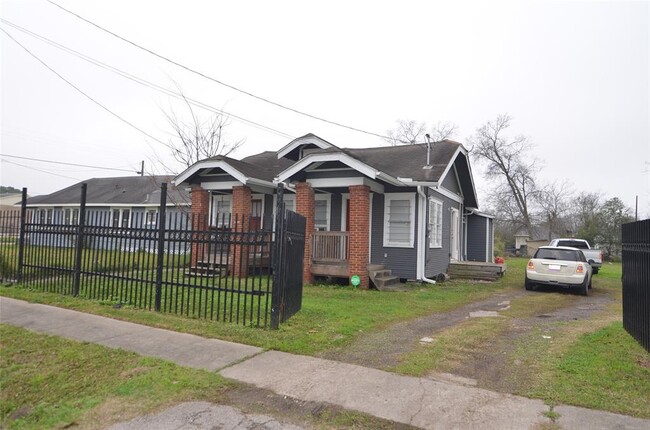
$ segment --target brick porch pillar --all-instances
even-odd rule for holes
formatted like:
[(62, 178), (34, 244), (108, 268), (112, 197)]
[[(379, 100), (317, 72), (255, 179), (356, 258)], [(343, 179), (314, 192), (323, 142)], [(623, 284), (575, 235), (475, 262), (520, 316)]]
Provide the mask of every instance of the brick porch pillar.
[(309, 183), (304, 182), (296, 184), (296, 212), (302, 215), (306, 218), (306, 228), (303, 264), (303, 284), (309, 284), (313, 283), (313, 277), (311, 271), (311, 249), (312, 233), (315, 228), (315, 222), (314, 218), (315, 208), (315, 203), (314, 192)]
[[(200, 232), (207, 231), (209, 223), (208, 219), (209, 215), (210, 196), (208, 191), (204, 190), (200, 185), (193, 185), (191, 189), (192, 228), (195, 232)], [(196, 267), (198, 262), (203, 260), (207, 250), (207, 246), (202, 243), (192, 242), (191, 261), (191, 267)], [(198, 233), (194, 234), (195, 240), (200, 240), (203, 235)]]
[(361, 279), (360, 287), (364, 289), (369, 289), (368, 263), (369, 259), (369, 233), (370, 190), (368, 186), (362, 185), (357, 185), (353, 186), (349, 186), (349, 196), (350, 202), (349, 217), (350, 221), (349, 232), (349, 250), (348, 273), (349, 277), (357, 274)]
[[(240, 242), (244, 239), (244, 233), (249, 231), (251, 210), (251, 189), (246, 186), (236, 186), (232, 188), (233, 195), (232, 200), (232, 212), (231, 225), (232, 231), (237, 233), (234, 238), (235, 241)], [(248, 273), (248, 267), (249, 245), (237, 244), (231, 246), (232, 264), (232, 270), (235, 277), (246, 277)]]

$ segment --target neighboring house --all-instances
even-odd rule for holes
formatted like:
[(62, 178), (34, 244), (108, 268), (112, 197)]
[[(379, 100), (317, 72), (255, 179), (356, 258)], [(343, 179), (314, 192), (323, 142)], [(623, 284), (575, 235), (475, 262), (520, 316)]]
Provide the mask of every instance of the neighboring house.
[[(95, 178), (82, 182), (87, 184), (86, 203), (86, 224), (91, 225), (118, 228), (129, 228), (152, 227), (156, 225), (160, 203), (162, 182), (171, 183), (173, 176), (131, 176), (129, 177)], [(34, 224), (47, 225), (53, 224), (78, 225), (81, 194), (81, 182), (50, 194), (28, 198), (25, 206), (30, 210), (30, 222)], [(190, 198), (189, 193), (170, 184), (168, 188), (166, 210), (169, 213), (190, 214)], [(184, 229), (187, 225), (187, 216), (180, 217), (169, 216), (167, 222), (181, 222)], [(71, 246), (71, 244), (61, 243), (62, 246)]]
[(22, 193), (5, 193), (0, 195), (0, 237), (18, 237), (20, 229), (20, 217), (19, 212), (22, 199)]
[(0, 194), (0, 211), (14, 211), (17, 209), (16, 205), (20, 205), (22, 198), (22, 193), (6, 193), (4, 194)]
[(217, 226), (223, 215), (250, 216), (264, 228), (272, 228), (278, 183), (284, 183), (286, 188), (284, 199), (288, 208), (306, 216), (307, 224), (303, 279), (308, 283), (316, 276), (360, 276), (362, 288), (369, 286), (369, 270), (381, 264), (399, 278), (423, 280), (446, 272), (451, 261), (473, 260), (491, 262), (493, 251), (493, 217), (480, 212), (467, 150), (459, 143), (447, 140), (431, 144), (429, 149), (423, 144), (357, 149), (342, 149), (311, 133), (290, 142), (278, 151), (268, 151), (239, 160), (219, 156), (196, 162), (173, 180), (177, 187), (191, 187), (192, 210), (195, 216), (209, 216), (212, 226)]

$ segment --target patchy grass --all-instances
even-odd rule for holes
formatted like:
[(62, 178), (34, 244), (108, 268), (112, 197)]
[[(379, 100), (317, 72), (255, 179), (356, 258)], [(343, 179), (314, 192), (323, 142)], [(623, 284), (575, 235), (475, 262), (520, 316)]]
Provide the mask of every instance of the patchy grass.
[[(504, 349), (497, 349), (496, 353), (503, 353), (508, 370), (505, 387), (513, 387), (513, 393), (545, 400), (549, 405), (566, 404), (610, 411), (650, 419), (650, 357), (621, 326), (621, 264), (608, 264), (594, 277), (592, 295), (604, 297), (610, 302), (604, 310), (595, 313), (590, 318), (538, 324), (538, 316), (552, 313), (559, 308), (576, 308), (584, 301), (584, 297), (561, 291), (548, 290), (522, 296), (512, 300), (510, 309), (499, 312), (503, 317), (470, 319), (436, 334), (433, 343), (420, 345), (415, 351), (404, 357), (402, 363), (392, 370), (403, 374), (423, 376), (433, 372), (452, 372), (501, 342)], [(520, 278), (507, 280), (509, 285), (523, 284), (521, 272)], [(509, 261), (509, 269), (526, 263), (522, 260)], [(534, 327), (528, 332), (517, 332), (522, 324)], [(504, 337), (515, 344), (511, 350), (504, 343)]]
[(16, 429), (64, 428), (74, 426), (89, 428), (103, 426), (116, 420), (124, 420), (178, 402), (188, 400), (216, 400), (229, 384), (217, 374), (204, 371), (183, 368), (162, 360), (142, 357), (136, 354), (92, 344), (82, 343), (34, 333), (24, 329), (0, 325), (0, 384), (2, 388), (0, 406), (2, 427)]
[(68, 296), (43, 292), (19, 286), (0, 286), (0, 295), (40, 303), (63, 307), (157, 327), (258, 346), (263, 348), (310, 355), (329, 349), (343, 346), (364, 333), (380, 329), (396, 322), (412, 319), (435, 312), (444, 312), (486, 297), (509, 286), (505, 279), (495, 283), (470, 283), (450, 282), (436, 285), (422, 284), (409, 284), (406, 292), (383, 292), (328, 285), (308, 285), (304, 287), (302, 310), (281, 326), (280, 330), (267, 330), (206, 320), (181, 317), (177, 315), (153, 312), (126, 306), (116, 309), (112, 302), (78, 299)]
[(393, 369), (388, 369), (398, 373), (413, 376), (425, 376), (433, 371), (444, 372), (450, 372), (458, 362), (465, 360), (471, 355), (489, 344), (509, 327), (509, 320), (505, 318), (477, 318), (465, 321), (458, 325), (439, 333), (430, 344), (420, 344), (416, 350), (404, 357), (401, 363)]
[(605, 410), (650, 419), (650, 355), (630, 336), (625, 332), (620, 322), (616, 322), (593, 332), (584, 334), (568, 346), (555, 349), (539, 357), (538, 367), (540, 374), (535, 384), (525, 394), (531, 397), (542, 398), (550, 404), (567, 404)]

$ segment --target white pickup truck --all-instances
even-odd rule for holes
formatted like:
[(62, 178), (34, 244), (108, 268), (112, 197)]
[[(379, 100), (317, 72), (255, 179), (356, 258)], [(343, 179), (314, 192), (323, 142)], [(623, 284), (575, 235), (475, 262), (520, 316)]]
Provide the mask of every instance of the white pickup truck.
[(561, 238), (552, 240), (549, 244), (549, 246), (556, 247), (570, 247), (582, 250), (592, 269), (593, 274), (597, 273), (602, 265), (603, 257), (603, 252), (598, 249), (593, 249), (586, 240), (571, 238)]

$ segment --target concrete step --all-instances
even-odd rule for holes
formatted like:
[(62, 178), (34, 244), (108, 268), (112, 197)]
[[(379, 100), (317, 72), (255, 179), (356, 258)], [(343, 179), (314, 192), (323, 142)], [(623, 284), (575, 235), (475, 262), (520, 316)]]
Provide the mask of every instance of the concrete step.
[(392, 271), (387, 269), (382, 269), (380, 270), (369, 270), (369, 277), (372, 278), (384, 276), (388, 276), (392, 275)]
[(401, 285), (399, 278), (395, 276), (389, 275), (391, 276), (380, 276), (375, 278), (373, 282), (378, 290), (383, 291), (391, 289), (393, 287)]

